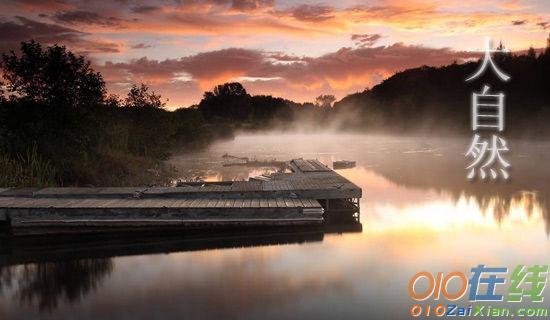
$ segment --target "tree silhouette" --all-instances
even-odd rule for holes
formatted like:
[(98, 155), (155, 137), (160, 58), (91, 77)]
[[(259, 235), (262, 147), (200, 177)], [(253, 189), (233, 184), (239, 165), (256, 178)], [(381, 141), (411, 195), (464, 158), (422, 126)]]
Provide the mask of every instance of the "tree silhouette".
[(214, 88), (213, 93), (214, 96), (221, 97), (228, 97), (247, 96), (248, 94), (245, 89), (240, 83), (236, 82), (231, 82), (233, 83), (227, 83), (222, 85), (218, 85)]
[[(550, 116), (550, 35), (546, 50), (537, 56), (530, 50), (525, 54), (515, 55), (509, 52), (495, 54), (495, 60), (500, 67), (512, 76), (512, 81), (506, 83), (494, 82), (489, 72), (474, 83), (464, 83), (464, 79), (475, 70), (478, 62), (456, 63), (438, 68), (425, 66), (399, 72), (370, 89), (350, 95), (337, 102), (333, 95), (320, 95), (315, 103), (300, 103), (267, 95), (250, 95), (241, 83), (233, 82), (222, 84), (205, 93), (199, 105), (172, 112), (165, 110), (161, 97), (144, 85), (134, 85), (122, 101), (116, 96), (107, 94), (101, 75), (90, 68), (90, 62), (56, 45), (44, 48), (34, 41), (22, 43), (20, 53), (3, 54), (1, 59), (5, 86), (0, 88), (0, 172), (13, 173), (9, 166), (26, 164), (19, 159), (31, 150), (36, 150), (37, 159), (45, 159), (43, 168), (53, 167), (59, 175), (47, 181), (60, 181), (66, 185), (115, 185), (148, 184), (148, 177), (141, 174), (167, 157), (175, 145), (185, 148), (203, 146), (218, 138), (232, 136), (235, 129), (251, 130), (277, 128), (317, 128), (329, 126), (339, 130), (388, 131), (394, 133), (429, 132), (470, 133), (468, 109), (472, 92), (479, 91), (480, 83), (490, 83), (494, 92), (506, 92), (507, 135), (546, 137), (548, 132), (547, 120)], [(33, 181), (25, 176), (3, 181)]]
[(13, 93), (21, 98), (58, 107), (78, 107), (100, 105), (103, 101), (106, 93), (105, 84), (101, 75), (90, 68), (90, 62), (85, 60), (84, 56), (77, 56), (62, 46), (54, 45), (45, 49), (37, 42), (31, 41), (22, 43), (19, 57), (13, 50), (8, 54), (2, 54), (2, 64), (3, 74), (8, 92)]
[(369, 90), (347, 96), (335, 103), (334, 110), (336, 114), (355, 114), (356, 122), (355, 127), (363, 130), (384, 131), (391, 133), (432, 133), (436, 130), (440, 133), (455, 134), (471, 134), (469, 110), (472, 92), (478, 92), (483, 84), (490, 84), (492, 92), (504, 92), (506, 96), (506, 137), (531, 137), (546, 138), (550, 130), (547, 124), (550, 114), (550, 49), (537, 57), (533, 48), (523, 54), (501, 53), (495, 54), (495, 61), (500, 69), (504, 70), (513, 77), (511, 81), (504, 83), (494, 76), (493, 72), (486, 72), (480, 79), (466, 84), (463, 80), (475, 71), (479, 62), (470, 62), (439, 67), (420, 67), (399, 72)]
[(535, 49), (533, 47), (529, 47), (527, 54), (527, 57), (532, 59), (536, 59), (537, 57), (537, 55)]
[(164, 108), (166, 104), (161, 101), (161, 96), (154, 93), (154, 91), (149, 92), (149, 87), (144, 84), (138, 86), (134, 84), (130, 90), (124, 102), (124, 107), (135, 108), (145, 107), (160, 108)]
[[(37, 181), (35, 174), (56, 184), (109, 186), (166, 183), (170, 180), (169, 176), (147, 174), (150, 172), (172, 172), (169, 168), (163, 171), (162, 159), (166, 158), (175, 144), (187, 147), (205, 145), (217, 136), (218, 127), (207, 125), (197, 109), (176, 113), (166, 111), (160, 96), (144, 85), (133, 85), (124, 101), (113, 95), (108, 95), (102, 77), (90, 67), (90, 62), (58, 45), (43, 48), (39, 43), (32, 41), (22, 43), (19, 53), (11, 52), (1, 55), (2, 71), (5, 81), (5, 89), (9, 95), (8, 100), (0, 93), (0, 186), (44, 186), (29, 181)], [(24, 161), (26, 154), (32, 154), (41, 161)], [(36, 168), (54, 168), (38, 173), (34, 172)], [(182, 129), (187, 125), (191, 130)]]
[(236, 82), (232, 82), (217, 86), (210, 92), (205, 92), (203, 98), (199, 104), (199, 109), (206, 119), (223, 118), (230, 120), (246, 120), (250, 113), (250, 97), (242, 85)]
[(315, 101), (317, 105), (321, 107), (325, 107), (329, 108), (333, 106), (332, 105), (336, 100), (335, 96), (333, 95), (321, 95), (317, 97)]

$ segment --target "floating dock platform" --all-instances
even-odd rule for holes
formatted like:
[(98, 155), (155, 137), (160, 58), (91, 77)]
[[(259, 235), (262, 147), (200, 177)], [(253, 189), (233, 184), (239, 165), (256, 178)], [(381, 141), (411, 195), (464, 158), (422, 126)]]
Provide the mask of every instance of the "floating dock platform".
[(0, 189), (0, 223), (8, 234), (15, 236), (45, 234), (148, 230), (157, 229), (197, 229), (269, 226), (301, 226), (320, 225), (328, 219), (343, 218), (359, 219), (359, 200), (362, 195), (362, 189), (317, 160), (294, 159), (290, 163), (291, 173), (275, 173), (259, 180), (215, 182), (193, 182), (181, 184), (176, 187), (126, 187), (88, 188), (24, 188)]

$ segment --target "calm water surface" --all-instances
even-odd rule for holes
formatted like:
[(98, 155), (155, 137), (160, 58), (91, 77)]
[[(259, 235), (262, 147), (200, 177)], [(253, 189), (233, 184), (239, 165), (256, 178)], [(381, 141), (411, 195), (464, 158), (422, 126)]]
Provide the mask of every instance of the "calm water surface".
[(79, 258), (50, 261), (47, 256), (25, 264), (26, 254), (7, 249), (1, 252), (0, 283), (0, 319), (343, 319), (406, 319), (411, 302), (406, 289), (410, 276), (421, 270), (449, 272), (455, 270), (467, 273), (471, 267), (480, 264), (513, 268), (518, 264), (548, 264), (550, 256), (549, 177), (550, 144), (511, 141), (512, 180), (507, 183), (470, 183), (466, 181), (464, 152), (469, 141), (456, 139), (399, 138), (347, 135), (258, 135), (237, 137), (234, 141), (218, 143), (205, 152), (173, 156), (171, 162), (185, 178), (201, 177), (207, 180), (241, 180), (270, 170), (222, 166), (224, 153), (261, 159), (316, 158), (327, 164), (340, 159), (357, 160), (357, 168), (337, 171), (364, 189), (361, 207), (362, 232), (331, 232), (311, 236), (271, 240), (262, 238), (245, 243), (223, 241), (194, 250), (175, 249), (110, 253), (106, 250), (104, 257), (80, 252)]

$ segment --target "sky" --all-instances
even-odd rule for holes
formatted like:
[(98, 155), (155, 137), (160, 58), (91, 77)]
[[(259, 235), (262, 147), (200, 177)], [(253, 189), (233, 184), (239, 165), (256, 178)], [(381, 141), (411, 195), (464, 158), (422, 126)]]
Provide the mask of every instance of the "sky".
[(188, 106), (199, 102), (204, 92), (210, 90), (216, 85), (231, 81), (240, 81), (250, 94), (266, 94), (283, 97), (299, 102), (314, 101), (319, 94), (334, 94), (337, 99), (373, 86), (397, 72), (422, 65), (438, 66), (478, 57), (486, 36), (501, 42), (510, 50), (524, 50), (531, 46), (538, 48), (544, 47), (550, 31), (550, 0), (341, 0), (337, 1), (283, 0), (161, 0), (149, 1), (115, 0), (78, 1), (64, 0), (3, 0), (0, 4), (0, 52), (17, 49), (20, 42), (34, 39), (45, 45), (57, 43), (87, 57), (95, 70), (102, 73), (110, 92), (124, 96), (133, 83), (145, 83), (162, 96), (170, 109)]

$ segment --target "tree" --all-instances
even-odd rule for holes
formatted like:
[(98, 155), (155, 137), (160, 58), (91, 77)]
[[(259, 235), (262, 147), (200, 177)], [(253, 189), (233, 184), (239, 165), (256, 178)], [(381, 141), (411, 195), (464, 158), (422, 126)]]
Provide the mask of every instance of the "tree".
[(527, 57), (531, 59), (536, 59), (536, 52), (534, 48), (533, 47), (529, 47), (527, 54)]
[(2, 103), (6, 101), (5, 95), (4, 86), (3, 82), (0, 81), (0, 103)]
[(105, 106), (107, 106), (109, 108), (117, 108), (122, 106), (122, 102), (119, 97), (119, 96), (114, 94), (110, 94), (106, 97), (105, 102)]
[(237, 82), (234, 82), (230, 83), (226, 83), (222, 85), (217, 85), (214, 89), (213, 94), (216, 96), (244, 96), (248, 95), (247, 91), (245, 89), (242, 85), (242, 84)]
[(161, 101), (161, 95), (157, 95), (154, 91), (149, 92), (149, 88), (144, 83), (139, 86), (134, 84), (130, 90), (124, 102), (124, 107), (135, 108), (149, 107), (154, 108), (164, 108), (166, 104)]
[(326, 108), (332, 107), (332, 105), (336, 100), (335, 96), (333, 95), (321, 95), (317, 97), (315, 101), (317, 106), (324, 107), (328, 107)]
[(83, 56), (77, 56), (62, 46), (54, 45), (43, 49), (39, 43), (32, 41), (21, 43), (20, 53), (19, 57), (13, 50), (6, 54), (2, 54), (1, 65), (3, 69), (3, 76), (6, 81), (6, 89), (20, 98), (57, 107), (78, 107), (98, 105), (103, 103), (106, 92), (105, 85), (101, 75), (90, 68), (90, 62), (85, 60)]
[(244, 121), (248, 119), (251, 113), (251, 105), (250, 96), (242, 85), (243, 84), (236, 82), (222, 84), (217, 86), (210, 92), (205, 92), (202, 100), (199, 105), (199, 109), (204, 117), (207, 119), (218, 118), (223, 119)]

